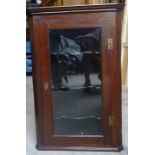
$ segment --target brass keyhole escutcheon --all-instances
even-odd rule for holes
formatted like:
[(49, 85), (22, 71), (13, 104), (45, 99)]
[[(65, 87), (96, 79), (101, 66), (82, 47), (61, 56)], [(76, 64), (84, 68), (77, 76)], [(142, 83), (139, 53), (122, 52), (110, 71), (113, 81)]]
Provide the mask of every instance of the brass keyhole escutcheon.
[(44, 82), (43, 86), (45, 90), (47, 90), (49, 86), (48, 83), (49, 82)]

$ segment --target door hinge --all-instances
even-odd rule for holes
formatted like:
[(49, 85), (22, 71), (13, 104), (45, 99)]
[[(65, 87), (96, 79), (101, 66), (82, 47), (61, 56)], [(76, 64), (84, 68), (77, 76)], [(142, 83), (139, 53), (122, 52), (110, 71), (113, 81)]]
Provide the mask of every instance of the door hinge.
[(113, 39), (112, 38), (108, 38), (108, 50), (112, 50), (113, 46)]
[(109, 127), (113, 127), (113, 117), (114, 119), (113, 115), (109, 115), (108, 120), (108, 125)]

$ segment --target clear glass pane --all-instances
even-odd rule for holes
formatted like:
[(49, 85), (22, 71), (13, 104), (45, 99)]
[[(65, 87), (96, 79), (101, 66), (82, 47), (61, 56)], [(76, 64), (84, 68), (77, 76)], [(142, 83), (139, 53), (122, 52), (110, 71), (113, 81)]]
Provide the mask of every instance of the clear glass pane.
[(51, 88), (52, 98), (52, 102), (54, 122), (54, 134), (57, 135), (102, 135), (102, 114), (103, 108), (102, 108), (101, 85), (101, 80), (100, 61), (101, 57), (100, 52), (100, 42), (101, 28), (82, 28), (80, 29), (73, 29), (55, 30), (49, 29), (49, 50), (51, 66), (51, 76), (52, 84)]

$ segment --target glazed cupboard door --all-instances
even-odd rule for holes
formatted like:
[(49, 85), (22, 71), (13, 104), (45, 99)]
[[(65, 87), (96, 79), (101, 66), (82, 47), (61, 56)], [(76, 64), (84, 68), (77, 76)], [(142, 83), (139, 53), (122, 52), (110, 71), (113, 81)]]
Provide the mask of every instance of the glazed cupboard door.
[(121, 101), (117, 99), (116, 94), (121, 95), (116, 92), (116, 83), (118, 83), (116, 76), (119, 72), (119, 60), (117, 60), (116, 29), (113, 29), (114, 23), (113, 19), (114, 17), (112, 13), (109, 18), (106, 13), (88, 13), (82, 14), (78, 14), (60, 14), (37, 16), (32, 17), (29, 23), (33, 24), (31, 31), (31, 37), (33, 52), (33, 74), (35, 97), (35, 102), (37, 129), (37, 137), (38, 143), (37, 148), (43, 150), (112, 150), (116, 151), (121, 149), (121, 132), (120, 107), (116, 104)]

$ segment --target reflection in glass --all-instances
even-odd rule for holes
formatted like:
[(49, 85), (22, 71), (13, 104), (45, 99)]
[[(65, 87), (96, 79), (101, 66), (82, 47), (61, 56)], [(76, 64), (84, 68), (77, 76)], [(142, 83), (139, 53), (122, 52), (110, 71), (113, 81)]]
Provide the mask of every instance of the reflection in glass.
[(54, 134), (57, 135), (102, 135), (102, 109), (101, 88), (100, 55), (100, 38), (101, 28), (85, 28), (83, 29), (75, 29), (53, 30), (49, 29), (49, 40), (51, 69), (52, 89), (51, 87), (54, 121)]

